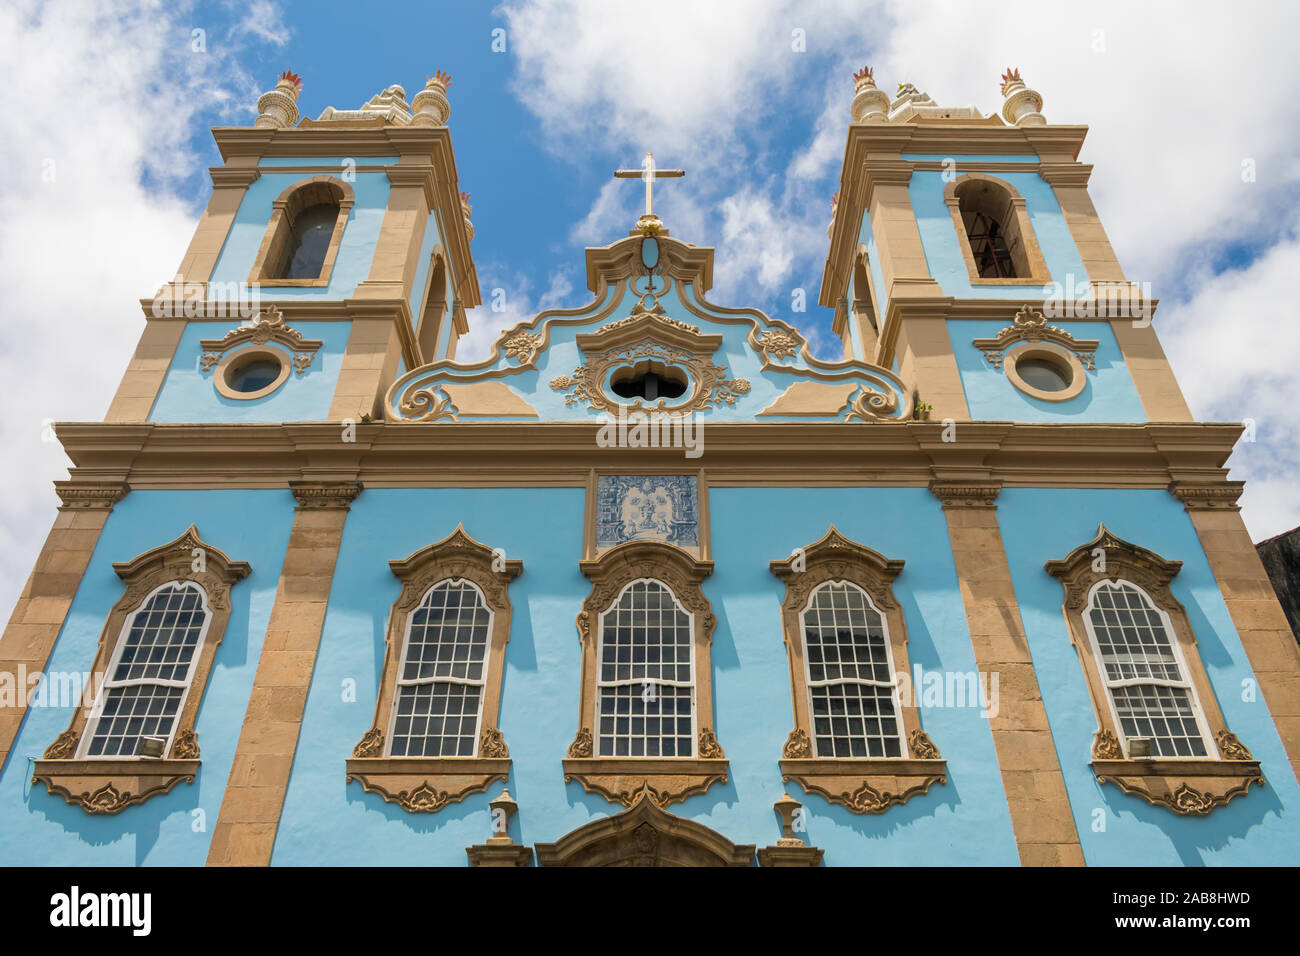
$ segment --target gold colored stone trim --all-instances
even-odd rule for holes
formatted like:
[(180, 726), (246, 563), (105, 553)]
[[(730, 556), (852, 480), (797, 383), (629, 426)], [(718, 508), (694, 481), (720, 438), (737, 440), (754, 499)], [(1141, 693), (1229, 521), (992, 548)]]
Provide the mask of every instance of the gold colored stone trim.
[(329, 509), (350, 510), (350, 503), (363, 491), (363, 484), (355, 481), (328, 482), (324, 481), (289, 481), (289, 488), (297, 502), (296, 510)]
[(982, 351), (989, 364), (995, 368), (1002, 368), (1006, 352), (1018, 343), (1047, 344), (1056, 345), (1076, 356), (1087, 370), (1095, 370), (1095, 353), (1100, 344), (1099, 340), (1078, 339), (1069, 332), (1048, 324), (1044, 314), (1028, 305), (1024, 305), (1015, 315), (1012, 323), (999, 331), (995, 337), (973, 339), (972, 344)]
[(931, 493), (940, 499), (943, 509), (980, 508), (996, 508), (996, 500), (1002, 488), (1001, 483), (958, 483), (935, 481), (930, 484)]
[[(287, 324), (281, 311), (274, 306), (269, 306), (256, 314), (251, 325), (233, 329), (220, 339), (204, 339), (199, 343), (203, 353), (200, 360), (200, 367), (205, 371), (209, 371), (220, 364), (230, 351), (249, 345), (279, 344), (291, 353), (293, 370), (301, 377), (312, 364), (315, 355), (323, 345), (323, 341), (305, 339), (300, 332)], [(235, 393), (235, 397), (248, 397), (240, 393)], [(241, 357), (248, 353), (240, 351)]]
[(643, 794), (662, 807), (705, 792), (715, 783), (727, 783), (729, 762), (724, 758), (618, 758), (592, 757), (588, 758), (566, 758), (562, 761), (565, 783), (577, 781), (586, 792), (597, 794), (612, 802), (629, 808)]
[(1237, 502), (1244, 488), (1244, 481), (1227, 481), (1201, 484), (1176, 481), (1169, 486), (1170, 493), (1184, 504), (1186, 511), (1203, 510), (1221, 510), (1240, 511)]
[[(213, 385), (218, 394), (228, 399), (238, 401), (250, 401), (266, 397), (274, 393), (288, 380), (290, 373), (290, 366), (278, 349), (250, 347), (227, 353), (216, 367), (213, 376)], [(262, 388), (251, 392), (239, 391), (230, 386), (228, 379), (233, 368), (246, 362), (265, 360), (277, 362), (279, 371), (275, 379)]]
[(61, 480), (54, 482), (55, 490), (61, 501), (60, 511), (100, 510), (109, 511), (129, 492), (130, 488), (125, 482), (106, 481), (102, 482)]
[(1091, 765), (1100, 783), (1113, 783), (1125, 793), (1140, 797), (1154, 806), (1162, 807), (1180, 815), (1205, 816), (1217, 807), (1225, 805), (1237, 796), (1247, 794), (1251, 785), (1266, 786), (1259, 762), (1246, 760), (1112, 760), (1094, 759)]
[(783, 782), (795, 781), (807, 792), (814, 793), (857, 814), (879, 814), (918, 795), (927, 793), (935, 783), (946, 783), (947, 771), (946, 760), (883, 758), (858, 759), (842, 758), (806, 758), (802, 759), (783, 759), (779, 761)]
[(133, 805), (140, 804), (154, 796), (168, 793), (181, 782), (192, 783), (200, 767), (199, 759), (164, 759), (133, 758), (118, 760), (85, 759), (81, 760), (56, 760), (44, 759), (35, 761), (32, 782), (45, 784), (50, 793), (64, 797), (67, 803), (78, 806), (90, 815), (114, 815)]
[(755, 851), (754, 845), (736, 845), (716, 831), (695, 821), (675, 816), (662, 808), (648, 791), (642, 791), (627, 809), (613, 816), (594, 820), (577, 828), (553, 843), (535, 844), (539, 866), (751, 866)]
[(485, 792), (490, 784), (496, 780), (507, 781), (512, 761), (507, 758), (471, 757), (467, 758), (445, 757), (398, 758), (388, 757), (366, 758), (355, 757), (346, 761), (346, 782), (357, 780), (366, 792), (378, 794), (385, 800), (413, 813), (432, 813), (477, 793)]

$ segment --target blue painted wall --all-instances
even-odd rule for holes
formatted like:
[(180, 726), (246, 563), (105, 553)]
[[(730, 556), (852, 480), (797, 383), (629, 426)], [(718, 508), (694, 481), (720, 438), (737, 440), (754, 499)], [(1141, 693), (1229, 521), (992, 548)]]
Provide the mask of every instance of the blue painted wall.
[(48, 792), (43, 784), (31, 785), (31, 758), (38, 757), (71, 722), (71, 707), (32, 707), (28, 713), (0, 779), (0, 806), (4, 806), (6, 825), (0, 828), (0, 865), (201, 865), (205, 862), (246, 709), (276, 589), (293, 514), (293, 500), (288, 491), (140, 491), (127, 494), (110, 515), (53, 651), (48, 671), (84, 673), (92, 666), (107, 613), (123, 594), (123, 584), (110, 566), (177, 538), (193, 522), (204, 540), (252, 566), (252, 573), (231, 589), (232, 613), (197, 716), (196, 729), (202, 750), (202, 766), (192, 785), (181, 783), (173, 791), (112, 816), (92, 816)]
[[(202, 339), (219, 339), (237, 325), (226, 322), (191, 322), (187, 325), (150, 414), (149, 420), (160, 423), (321, 421), (327, 419), (351, 328), (351, 322), (300, 322), (293, 325), (305, 338), (323, 341), (312, 363), (302, 375), (292, 369), (288, 378), (275, 392), (260, 399), (236, 400), (220, 395), (212, 382), (217, 369), (205, 371), (200, 364)], [(281, 352), (292, 368), (292, 353), (274, 343), (266, 343)]]
[[(355, 181), (350, 184), (354, 191), (354, 203), (344, 230), (328, 286), (316, 288), (262, 285), (263, 296), (281, 299), (342, 299), (352, 295), (356, 287), (369, 273), (390, 190), (389, 179), (384, 172), (355, 173)], [(264, 172), (248, 189), (233, 222), (211, 276), (211, 282), (247, 282), (272, 214), (272, 203), (289, 185), (312, 178), (314, 174)], [(316, 165), (319, 160), (308, 160)]]
[[(1242, 700), (1242, 682), (1254, 676), (1193, 527), (1180, 502), (1162, 490), (1004, 489), (998, 500), (998, 515), (1018, 603), (1086, 862), (1092, 865), (1293, 865), (1300, 805), (1300, 790), (1261, 695), (1250, 703)], [(1080, 661), (1068, 635), (1062, 613), (1062, 584), (1043, 570), (1045, 561), (1060, 558), (1095, 536), (1099, 520), (1120, 537), (1184, 564), (1170, 588), (1185, 608), (1220, 708), (1229, 727), (1260, 759), (1267, 784), (1200, 818), (1181, 817), (1099, 782), (1088, 766), (1093, 733), (1097, 726)], [(1094, 819), (1104, 819), (1105, 832), (1094, 831)]]
[[(294, 865), (365, 862), (466, 865), (464, 848), (491, 835), (489, 802), (501, 785), (429, 816), (412, 815), (345, 781), (344, 761), (373, 719), (388, 613), (400, 589), (387, 564), (447, 535), (463, 519), (470, 535), (523, 561), (526, 570), (509, 588), (514, 614), (502, 696), (501, 726), (514, 760), (510, 789), (522, 808), (511, 829), (516, 841), (551, 842), (586, 821), (618, 811), (614, 805), (562, 780), (561, 760), (578, 726), (580, 648), (574, 618), (591, 587), (578, 571), (584, 496), (580, 489), (367, 490), (354, 504), (344, 533), (322, 643), (273, 862)], [(906, 613), (912, 661), (931, 669), (975, 670), (941, 508), (925, 489), (819, 489), (716, 489), (711, 492), (715, 573), (703, 586), (719, 619), (712, 647), (717, 735), (732, 763), (729, 781), (673, 807), (673, 811), (711, 826), (737, 842), (774, 843), (780, 832), (772, 806), (783, 790), (777, 761), (792, 724), (789, 673), (778, 608), (785, 589), (766, 564), (822, 536), (832, 521), (846, 534), (908, 564), (894, 587)], [(977, 708), (924, 711), (922, 721), (950, 762), (950, 782), (881, 816), (858, 817), (808, 795), (809, 839), (827, 849), (826, 863), (1015, 864), (1018, 860), (989, 729)], [(356, 681), (356, 702), (344, 701), (345, 681)]]
[(1004, 321), (948, 320), (947, 327), (971, 418), (977, 420), (1035, 422), (1071, 421), (1092, 422), (1144, 422), (1147, 417), (1109, 323), (1104, 321), (1050, 322), (1080, 339), (1094, 339), (1100, 342), (1095, 354), (1095, 371), (1086, 371), (1086, 385), (1080, 394), (1066, 401), (1052, 402), (1030, 397), (1015, 387), (1002, 369), (992, 367), (972, 341), (981, 338), (994, 338), (1008, 323)]

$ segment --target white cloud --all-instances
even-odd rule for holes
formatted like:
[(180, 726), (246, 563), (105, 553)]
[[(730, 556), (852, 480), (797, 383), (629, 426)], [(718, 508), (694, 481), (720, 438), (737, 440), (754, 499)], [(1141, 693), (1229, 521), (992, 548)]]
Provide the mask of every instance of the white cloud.
[(457, 342), (456, 361), (460, 363), (472, 363), (487, 357), (501, 332), (517, 324), (532, 320), (538, 312), (555, 308), (570, 308), (589, 302), (590, 294), (584, 289), (575, 297), (573, 283), (567, 268), (550, 272), (548, 288), (534, 300), (530, 293), (530, 283), (523, 273), (494, 262), (480, 266), (484, 304), (466, 312), (469, 332)]
[(57, 503), (49, 482), (66, 476), (67, 461), (57, 443), (42, 441), (46, 421), (96, 421), (104, 415), (144, 325), (139, 301), (174, 273), (192, 234), (197, 212), (188, 203), (183, 181), (202, 165), (189, 144), (192, 131), (219, 117), (246, 117), (257, 88), (232, 59), (240, 47), (208, 35), (205, 52), (193, 52), (189, 8), (152, 1), (119, 6), (112, 12), (91, 0), (0, 5), (0, 88), (9, 93), (0, 145), (0, 167), (7, 171), (0, 193), (0, 287), (5, 288), (5, 313), (0, 325), (0, 380), (6, 384), (6, 414), (0, 421), (6, 464), (0, 500), (0, 608), (7, 617), (52, 523)]

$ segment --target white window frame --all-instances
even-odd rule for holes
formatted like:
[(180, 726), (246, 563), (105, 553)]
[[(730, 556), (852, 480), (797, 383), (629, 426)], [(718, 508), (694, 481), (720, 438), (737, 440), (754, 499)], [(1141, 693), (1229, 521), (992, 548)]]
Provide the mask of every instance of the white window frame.
[[(77, 759), (106, 760), (139, 759), (139, 754), (110, 754), (91, 755), (89, 751), (96, 735), (110, 689), (146, 685), (184, 688), (163, 751), (169, 754), (186, 706), (197, 666), (214, 616), (210, 606), (208, 592), (198, 581), (175, 579), (160, 584), (147, 594), (126, 618), (117, 638), (100, 686), (96, 690), (95, 702), (88, 715), (78, 748)], [(195, 588), (199, 591), (204, 620), (183, 681), (142, 678), (115, 680), (111, 677), (118, 667), (135, 619), (160, 591), (178, 586)]]
[[(1187, 761), (1218, 760), (1218, 748), (1209, 733), (1209, 722), (1203, 709), (1184, 654), (1170, 616), (1141, 585), (1126, 578), (1102, 578), (1089, 588), (1081, 615), (1089, 639), (1089, 643), (1116, 735), (1120, 741), (1125, 754), (1129, 753), (1128, 738), (1123, 729), (1111, 688), (1146, 685), (1153, 685), (1184, 689), (1188, 692), (1195, 720), (1205, 751), (1205, 755), (1163, 756), (1154, 753), (1141, 759)], [(1142, 678), (1111, 680), (1106, 674), (1106, 660), (1101, 653), (1099, 641), (1092, 618), (1096, 593), (1102, 586), (1126, 586), (1137, 590), (1159, 616), (1181, 677), (1181, 682), (1166, 679)]]
[[(652, 755), (620, 757), (600, 752), (603, 689), (610, 687), (646, 685), (652, 683), (657, 686), (690, 687), (690, 754), (675, 754), (675, 757), (695, 758), (698, 750), (698, 712), (694, 614), (687, 609), (673, 588), (665, 581), (651, 577), (641, 577), (626, 583), (598, 618), (595, 654), (595, 684), (593, 756), (602, 759), (623, 759), (640, 760), (675, 759)], [(634, 586), (642, 583), (658, 585), (667, 591), (677, 609), (687, 617), (687, 626), (691, 638), (688, 644), (690, 681), (686, 684), (680, 681), (650, 680), (645, 678), (607, 681), (601, 679), (606, 617), (617, 609), (624, 595)]]
[[(894, 663), (887, 615), (876, 605), (869, 592), (854, 582), (844, 579), (827, 579), (813, 588), (798, 616), (799, 638), (802, 643), (804, 673), (808, 712), (808, 734), (811, 741), (814, 756), (838, 759), (881, 759), (868, 756), (863, 758), (835, 758), (833, 754), (824, 755), (820, 753), (815, 724), (813, 688), (844, 684), (865, 684), (890, 688), (895, 707), (895, 719), (899, 749), (899, 757), (905, 757), (909, 753), (898, 690), (898, 674)], [(810, 611), (817, 596), (824, 588), (843, 584), (859, 591), (866, 600), (868, 607), (878, 615), (883, 630), (886, 661), (891, 677), (889, 682), (844, 678), (815, 681), (811, 678), (810, 657), (805, 616)]]
[[(425, 590), (416, 606), (407, 614), (400, 654), (394, 679), (390, 712), (386, 730), (384, 755), (396, 759), (407, 759), (410, 755), (392, 755), (395, 726), (403, 687), (443, 682), (478, 687), (479, 693), (473, 737), (474, 744), (470, 756), (477, 756), (479, 740), (482, 732), (483, 712), (495, 619), (495, 613), (480, 585), (467, 578), (446, 577), (436, 581)], [(416, 680), (403, 680), (402, 676), (409, 649), (413, 615), (421, 609), (431, 593), (442, 585), (455, 585), (468, 584), (475, 592), (483, 607), (488, 612), (487, 633), (481, 665), (481, 677), (478, 681), (447, 676), (424, 678)], [(425, 759), (420, 757), (410, 759)]]

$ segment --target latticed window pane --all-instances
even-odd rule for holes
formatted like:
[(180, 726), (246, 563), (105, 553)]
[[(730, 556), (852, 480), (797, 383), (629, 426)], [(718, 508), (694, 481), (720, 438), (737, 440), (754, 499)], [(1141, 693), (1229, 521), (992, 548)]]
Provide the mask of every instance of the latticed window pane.
[(644, 687), (637, 685), (608, 686), (600, 688), (599, 704), (600, 756), (658, 757), (691, 756), (693, 751), (692, 718), (693, 688), (651, 684)]
[(811, 688), (812, 720), (818, 756), (851, 757), (900, 757), (900, 739), (892, 688), (846, 682)]
[(490, 627), (492, 616), (480, 591), (468, 581), (447, 579), (433, 586), (408, 618), (408, 631), (395, 694), (390, 749), (392, 756), (471, 756), (475, 754)]
[(680, 607), (670, 589), (658, 581), (644, 580), (629, 584), (614, 605), (601, 615), (599, 667), (597, 694), (598, 756), (689, 756), (693, 754), (692, 720), (694, 697), (693, 674), (693, 636), (691, 616)]
[(142, 736), (170, 738), (184, 699), (207, 616), (202, 588), (192, 582), (176, 582), (157, 589), (131, 617), (119, 650), (118, 660), (105, 681), (100, 706), (87, 747), (88, 756), (135, 756)]
[(160, 589), (134, 614), (119, 661), (112, 675), (112, 681), (138, 680), (184, 681), (198, 645), (205, 618), (201, 593), (197, 587), (177, 584)]
[(1146, 595), (1140, 590), (1127, 584), (1107, 582), (1094, 592), (1090, 615), (1108, 680), (1153, 679), (1179, 681), (1183, 679), (1163, 620)]
[(406, 654), (400, 680), (408, 681), (436, 678), (453, 678), (474, 681), (482, 680), (491, 616), (476, 588), (466, 581), (454, 582), (447, 581), (435, 586), (411, 615)]
[(1139, 684), (1112, 688), (1116, 710), (1122, 731), (1126, 737), (1144, 737), (1152, 739), (1152, 751), (1161, 757), (1190, 756), (1205, 756), (1206, 752), (1188, 689), (1158, 685)]
[(829, 582), (816, 589), (802, 618), (815, 744), (817, 756), (854, 757), (897, 757), (901, 755), (901, 730), (893, 694), (893, 675), (885, 621), (863, 590), (847, 582)]
[(391, 752), (395, 756), (474, 756), (481, 687), (447, 682), (434, 682), (402, 686), (398, 688)]
[(184, 687), (169, 687), (150, 684), (141, 684), (124, 687), (110, 687), (105, 690), (104, 707), (89, 748), (89, 756), (136, 756), (140, 738), (146, 736), (169, 737), (185, 691)]
[(1124, 737), (1151, 738), (1153, 753), (1164, 757), (1207, 755), (1190, 689), (1180, 667), (1166, 623), (1144, 590), (1126, 582), (1104, 582), (1093, 591), (1087, 614), (1096, 639), (1103, 676), (1108, 685)]

